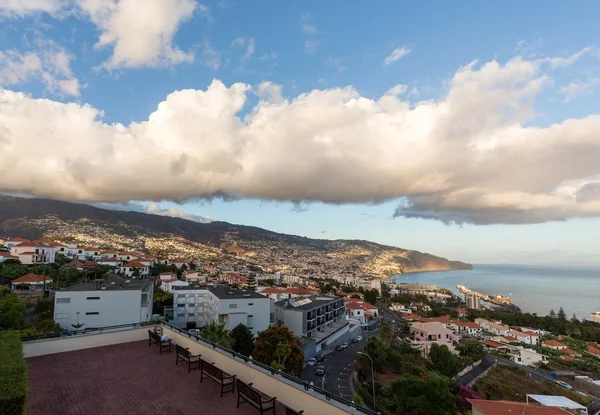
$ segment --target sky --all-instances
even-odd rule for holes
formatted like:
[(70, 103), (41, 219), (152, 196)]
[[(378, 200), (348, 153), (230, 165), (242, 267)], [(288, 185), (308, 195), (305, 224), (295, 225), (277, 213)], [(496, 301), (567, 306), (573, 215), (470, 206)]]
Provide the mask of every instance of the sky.
[(349, 2), (345, 1), (47, 0), (0, 0), (0, 192), (83, 202), (111, 208), (136, 210), (200, 221), (219, 220), (316, 238), (364, 239), (475, 263), (600, 265), (597, 239), (600, 229), (600, 28), (596, 23), (600, 2), (583, 0), (576, 8), (560, 1), (537, 2)]

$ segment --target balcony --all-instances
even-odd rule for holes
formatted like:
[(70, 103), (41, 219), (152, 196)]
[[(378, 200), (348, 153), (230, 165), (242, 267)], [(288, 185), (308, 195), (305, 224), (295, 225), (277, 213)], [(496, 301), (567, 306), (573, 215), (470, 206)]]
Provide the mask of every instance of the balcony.
[[(175, 352), (159, 355), (156, 346), (148, 347), (148, 327), (92, 334), (85, 334), (68, 337), (24, 342), (23, 345), (29, 368), (29, 389), (27, 415), (55, 413), (84, 413), (103, 414), (126, 413), (194, 413), (199, 415), (220, 413), (235, 414), (255, 414), (256, 410), (248, 404), (236, 408), (236, 395), (227, 394), (220, 398), (219, 387), (215, 382), (207, 381), (200, 384), (198, 370), (188, 374), (186, 365), (174, 366)], [(375, 414), (368, 410), (293, 377), (255, 362), (220, 347), (200, 341), (165, 323), (162, 330), (174, 343), (186, 348), (225, 371), (254, 386), (267, 395), (277, 397), (276, 415), (285, 414), (285, 405), (308, 414), (322, 414), (339, 415), (349, 413)]]

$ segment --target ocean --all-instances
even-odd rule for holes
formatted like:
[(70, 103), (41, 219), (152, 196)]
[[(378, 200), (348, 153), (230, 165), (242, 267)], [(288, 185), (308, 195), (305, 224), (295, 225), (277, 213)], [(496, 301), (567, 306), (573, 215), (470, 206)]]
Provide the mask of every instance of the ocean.
[(596, 311), (600, 311), (600, 268), (568, 268), (509, 265), (474, 265), (474, 270), (465, 270), (413, 273), (393, 276), (397, 282), (436, 284), (438, 288), (447, 288), (458, 294), (456, 284), (464, 285), (472, 290), (488, 294), (499, 294), (509, 296), (512, 302), (520, 307), (522, 311), (546, 315), (553, 309), (557, 312), (561, 305), (570, 319), (574, 313), (580, 319), (589, 319), (589, 314)]

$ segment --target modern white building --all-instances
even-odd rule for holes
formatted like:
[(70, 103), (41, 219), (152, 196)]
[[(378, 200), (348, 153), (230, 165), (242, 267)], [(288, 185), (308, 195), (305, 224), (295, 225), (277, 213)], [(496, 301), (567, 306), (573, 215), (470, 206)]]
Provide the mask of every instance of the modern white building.
[(102, 280), (82, 283), (55, 292), (54, 320), (64, 329), (75, 330), (75, 325), (83, 324), (80, 329), (91, 328), (97, 328), (145, 322), (151, 320), (154, 288), (154, 282), (150, 280), (124, 280), (112, 282)]
[(327, 337), (342, 326), (347, 323), (345, 316), (346, 312), (344, 299), (340, 297), (318, 296), (298, 298), (283, 300), (275, 303), (275, 317), (276, 321), (280, 321), (293, 332), (297, 336), (303, 336), (315, 338), (319, 341)]
[(548, 362), (547, 356), (538, 353), (534, 350), (530, 349), (525, 349), (520, 347), (512, 352), (511, 360), (516, 363), (520, 365), (527, 366), (533, 366), (542, 363)]
[(468, 293), (466, 294), (465, 295), (465, 301), (468, 309), (480, 310), (480, 300), (479, 296), (475, 293)]
[(215, 321), (220, 324), (224, 324), (226, 329), (230, 330), (241, 323), (247, 326), (255, 335), (268, 328), (272, 321), (271, 300), (267, 297), (252, 291), (235, 289), (226, 286), (219, 285), (215, 286), (187, 287), (173, 287), (174, 296), (173, 301), (174, 324), (183, 328), (201, 328)]
[(120, 270), (123, 275), (127, 277), (133, 277), (137, 270), (139, 278), (144, 278), (148, 277), (149, 273), (149, 267), (141, 262), (134, 260), (124, 263), (120, 268)]

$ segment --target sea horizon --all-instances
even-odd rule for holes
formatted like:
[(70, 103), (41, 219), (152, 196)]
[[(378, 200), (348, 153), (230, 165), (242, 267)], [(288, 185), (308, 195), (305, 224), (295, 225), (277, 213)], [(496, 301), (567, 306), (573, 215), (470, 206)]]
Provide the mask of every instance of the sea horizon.
[(434, 284), (439, 288), (446, 288), (457, 294), (456, 284), (464, 285), (473, 290), (492, 295), (499, 294), (507, 296), (524, 312), (535, 313), (539, 315), (547, 315), (551, 309), (557, 312), (561, 306), (569, 318), (574, 314), (581, 320), (589, 318), (590, 313), (600, 311), (600, 299), (597, 294), (600, 290), (600, 266), (544, 265), (520, 264), (473, 264), (473, 270), (454, 270), (426, 271), (389, 276), (399, 282)]

